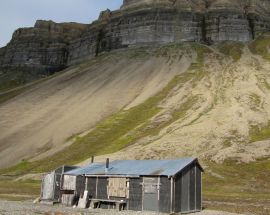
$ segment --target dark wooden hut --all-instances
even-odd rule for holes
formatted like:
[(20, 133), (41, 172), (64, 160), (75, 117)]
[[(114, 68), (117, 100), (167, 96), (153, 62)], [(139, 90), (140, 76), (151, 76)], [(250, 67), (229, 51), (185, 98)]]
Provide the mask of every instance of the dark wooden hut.
[[(87, 192), (88, 197), (92, 207), (110, 208), (121, 207), (128, 210), (143, 211), (152, 211), (169, 213), (178, 212), (185, 213), (201, 211), (202, 207), (202, 180), (201, 175), (203, 170), (197, 159), (193, 158), (185, 158), (176, 160), (125, 160), (109, 162), (105, 164), (91, 164), (88, 166), (70, 171), (64, 174), (71, 176), (84, 178), (83, 185), (79, 186), (81, 190), (73, 190), (81, 195), (83, 191), (80, 187), (84, 187)], [(69, 182), (63, 181), (63, 186)]]

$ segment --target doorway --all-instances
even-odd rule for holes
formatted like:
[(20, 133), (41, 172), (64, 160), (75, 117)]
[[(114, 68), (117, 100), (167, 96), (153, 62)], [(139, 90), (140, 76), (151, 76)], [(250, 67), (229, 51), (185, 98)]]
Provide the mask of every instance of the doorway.
[(143, 180), (143, 210), (146, 211), (159, 211), (159, 197), (158, 199), (159, 193), (159, 179), (158, 177), (152, 178), (148, 177), (144, 177)]

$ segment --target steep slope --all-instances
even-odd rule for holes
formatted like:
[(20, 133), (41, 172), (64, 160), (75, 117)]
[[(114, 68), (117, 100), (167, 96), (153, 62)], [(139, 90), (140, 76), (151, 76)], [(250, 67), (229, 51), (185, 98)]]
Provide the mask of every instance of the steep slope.
[[(268, 47), (270, 43), (269, 35), (265, 36), (250, 44), (227, 42), (210, 47), (193, 43), (186, 43), (121, 50), (97, 58), (31, 88), (20, 95), (0, 106), (1, 116), (1, 165), (7, 166), (25, 159), (17, 168), (23, 172), (31, 171), (35, 172), (46, 171), (64, 163), (73, 164), (81, 162), (93, 155), (102, 155), (114, 152), (110, 157), (127, 159), (174, 158), (185, 156), (197, 156), (205, 160), (210, 160), (220, 163), (230, 160), (249, 162), (270, 156), (269, 106), (270, 102)], [(51, 156), (49, 165), (46, 156)]]
[(257, 56), (252, 55), (247, 47), (243, 47), (243, 53), (241, 59), (234, 61), (226, 59), (222, 59), (222, 55), (215, 53), (209, 53), (203, 65), (197, 66), (194, 69), (195, 77), (186, 78), (186, 82), (175, 86), (174, 90), (170, 92), (169, 96), (160, 103), (162, 111), (151, 120), (148, 127), (158, 126), (160, 131), (154, 135), (143, 138), (137, 143), (115, 155), (115, 159), (121, 157), (126, 159), (131, 157), (136, 159), (149, 158), (166, 158), (186, 156), (196, 156), (218, 162), (222, 162), (226, 160), (235, 160), (243, 162), (249, 162), (264, 157), (269, 157), (270, 153), (269, 128), (270, 107), (269, 78), (270, 64), (265, 60)]
[[(0, 95), (0, 130), (0, 163), (8, 166), (20, 162), (14, 166), (0, 171), (1, 177), (10, 179), (19, 176), (10, 186), (15, 194), (18, 187), (26, 185), (21, 180), (38, 178), (42, 172), (49, 171), (63, 164), (86, 164), (91, 155), (97, 155), (96, 160), (104, 161), (105, 157), (113, 159), (141, 159), (178, 158), (184, 156), (198, 156), (206, 171), (203, 177), (203, 191), (204, 206), (219, 210), (264, 215), (270, 213), (270, 186), (269, 182), (270, 172), (270, 86), (270, 34), (264, 34), (251, 43), (225, 42), (210, 46), (193, 43), (181, 43), (119, 50), (108, 53), (62, 72), (52, 77), (22, 88)], [(26, 190), (21, 193), (34, 195), (32, 188), (37, 191), (37, 182), (30, 181)], [(0, 182), (0, 195), (11, 197), (6, 188), (7, 180)]]
[(0, 111), (1, 115), (0, 122), (0, 167), (5, 167), (17, 163), (23, 159), (36, 156), (45, 152), (49, 151), (49, 154), (68, 145), (65, 143), (70, 136), (86, 131), (94, 126), (98, 121), (128, 105), (135, 100), (139, 102), (155, 94), (166, 86), (171, 79), (176, 75), (186, 71), (189, 66), (191, 60), (185, 57), (172, 63), (168, 62), (166, 58), (152, 56), (144, 50), (135, 49), (133, 50), (126, 50), (104, 55), (86, 63), (76, 67), (68, 69), (65, 73), (43, 82), (32, 87), (16, 97), (0, 105)]

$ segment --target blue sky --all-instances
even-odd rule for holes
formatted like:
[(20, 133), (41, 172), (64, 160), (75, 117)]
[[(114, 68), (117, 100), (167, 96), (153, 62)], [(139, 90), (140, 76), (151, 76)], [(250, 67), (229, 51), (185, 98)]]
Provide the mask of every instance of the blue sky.
[(112, 10), (119, 8), (121, 5), (123, 0), (0, 0), (0, 47), (4, 46), (11, 40), (12, 34), (17, 28), (24, 27), (30, 27), (34, 25), (35, 21), (39, 19), (48, 20), (52, 20), (56, 22), (73, 22), (90, 23), (94, 20), (99, 16), (100, 11), (105, 10), (108, 8)]

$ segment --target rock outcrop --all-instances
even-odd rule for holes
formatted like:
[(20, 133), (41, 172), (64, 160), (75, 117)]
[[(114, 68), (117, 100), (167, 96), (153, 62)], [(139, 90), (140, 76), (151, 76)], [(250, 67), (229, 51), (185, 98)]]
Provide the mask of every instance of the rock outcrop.
[(6, 48), (0, 51), (0, 60), (1, 66), (24, 66), (52, 71), (60, 70), (65, 67), (95, 56), (101, 52), (140, 44), (163, 43), (186, 41), (204, 42), (209, 44), (217, 42), (230, 40), (235, 41), (249, 41), (257, 37), (263, 32), (270, 30), (270, 2), (266, 0), (158, 0), (124, 0), (122, 7), (118, 10), (114, 11), (107, 10), (101, 13), (99, 19), (91, 24), (87, 25), (72, 23), (68, 23), (58, 24), (51, 21), (37, 21), (36, 25), (32, 28), (19, 29), (15, 32), (11, 41)]
[[(51, 21), (44, 21), (38, 20), (33, 28), (22, 28), (15, 31), (13, 35), (12, 39), (8, 45), (4, 48), (2, 52), (1, 63), (1, 67), (15, 66), (18, 67), (26, 66), (28, 67), (47, 70), (51, 71), (58, 70), (62, 69), (67, 66), (68, 61), (68, 47), (70, 42), (81, 35), (86, 26), (86, 25), (74, 23), (66, 23), (58, 24)], [(1, 57), (1, 50), (0, 55)]]
[(205, 18), (206, 24), (205, 22), (206, 30), (206, 37), (208, 42), (212, 43), (212, 42), (229, 40), (234, 41), (248, 41), (252, 40), (252, 29), (250, 26), (246, 11), (244, 6), (239, 1), (231, 0), (217, 0), (213, 1), (207, 9), (207, 12)]

